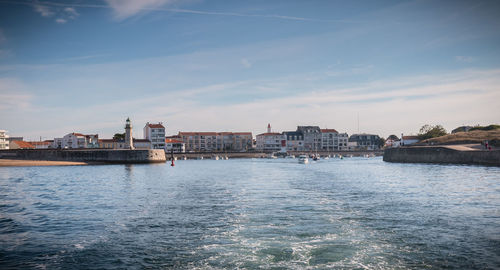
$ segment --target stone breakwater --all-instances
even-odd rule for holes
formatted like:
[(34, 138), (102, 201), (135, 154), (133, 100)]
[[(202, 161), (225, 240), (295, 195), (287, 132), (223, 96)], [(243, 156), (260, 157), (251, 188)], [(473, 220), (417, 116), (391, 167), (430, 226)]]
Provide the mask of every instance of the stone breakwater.
[(92, 163), (157, 163), (166, 161), (165, 153), (163, 149), (137, 150), (120, 150), (98, 149), (84, 149), (80, 150), (76, 149), (35, 149), (17, 149), (15, 150), (0, 150), (0, 158), (3, 159), (28, 160), (63, 161), (81, 162)]
[(383, 160), (387, 162), (410, 163), (434, 163), (447, 164), (445, 163), (454, 164), (474, 164), (481, 165), (500, 166), (500, 150), (491, 150), (493, 151), (472, 149), (468, 150), (461, 150), (460, 148), (452, 146), (417, 146), (413, 147), (389, 148), (384, 151)]

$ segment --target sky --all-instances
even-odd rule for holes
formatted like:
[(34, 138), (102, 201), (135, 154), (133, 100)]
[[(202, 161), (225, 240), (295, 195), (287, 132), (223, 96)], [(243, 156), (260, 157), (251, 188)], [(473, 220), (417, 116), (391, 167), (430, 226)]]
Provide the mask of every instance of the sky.
[(123, 131), (126, 117), (131, 117), (135, 137), (141, 138), (145, 122), (163, 122), (168, 136), (183, 131), (251, 131), (254, 135), (265, 132), (268, 122), (276, 132), (295, 130), (297, 125), (317, 125), (350, 134), (371, 133), (386, 137), (391, 134), (417, 134), (423, 124), (441, 125), (449, 131), (461, 125), (485, 125), (500, 122), (500, 1), (285, 1), (123, 0), (82, 0), (50, 1), (0, 0), (0, 129), (7, 130), (10, 136), (23, 136), (26, 140), (51, 139), (73, 132), (98, 135), (102, 139)]

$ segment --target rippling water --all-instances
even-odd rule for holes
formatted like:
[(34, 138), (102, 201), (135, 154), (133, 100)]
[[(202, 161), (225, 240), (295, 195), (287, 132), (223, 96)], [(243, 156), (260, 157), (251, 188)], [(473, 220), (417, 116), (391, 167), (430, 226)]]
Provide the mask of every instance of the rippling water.
[(167, 164), (54, 167), (36, 167), (0, 168), (0, 269), (39, 268), (43, 269), (102, 268), (197, 268), (201, 269), (238, 268), (261, 269), (346, 268), (363, 269), (420, 268), (491, 269), (500, 268), (500, 167), (384, 163), (380, 158), (351, 158), (342, 160), (332, 159), (306, 165), (299, 164), (294, 160), (200, 160), (178, 161), (174, 169)]

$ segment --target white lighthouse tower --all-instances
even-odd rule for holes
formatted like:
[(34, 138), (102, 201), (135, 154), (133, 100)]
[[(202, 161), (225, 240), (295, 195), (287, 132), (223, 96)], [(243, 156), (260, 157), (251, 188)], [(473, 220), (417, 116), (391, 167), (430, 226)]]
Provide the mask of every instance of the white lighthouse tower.
[(129, 118), (127, 118), (125, 128), (125, 149), (134, 149), (133, 143), (132, 130), (132, 126)]
[(269, 122), (267, 128), (267, 133), (271, 133), (271, 126)]

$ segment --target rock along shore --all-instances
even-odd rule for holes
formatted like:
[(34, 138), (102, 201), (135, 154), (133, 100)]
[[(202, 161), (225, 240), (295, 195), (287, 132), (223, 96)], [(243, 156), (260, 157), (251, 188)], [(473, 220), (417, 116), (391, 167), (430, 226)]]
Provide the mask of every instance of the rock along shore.
[(383, 160), (387, 162), (410, 163), (417, 163), (458, 164), (485, 165), (496, 166), (500, 166), (500, 150), (486, 150), (478, 149), (478, 147), (471, 147), (467, 145), (458, 145), (448, 146), (444, 145), (442, 146), (415, 146), (395, 148), (389, 148), (384, 151)]

